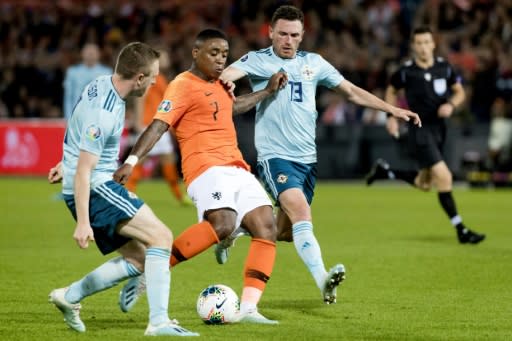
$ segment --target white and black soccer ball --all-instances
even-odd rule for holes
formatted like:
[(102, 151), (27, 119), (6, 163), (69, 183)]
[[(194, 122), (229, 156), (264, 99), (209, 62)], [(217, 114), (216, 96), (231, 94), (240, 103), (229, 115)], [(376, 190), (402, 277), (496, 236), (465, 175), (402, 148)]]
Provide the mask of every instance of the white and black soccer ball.
[(197, 312), (201, 319), (207, 324), (222, 324), (235, 322), (238, 314), (240, 302), (236, 293), (228, 286), (220, 284), (214, 284), (216, 285), (211, 285), (201, 291), (197, 300)]

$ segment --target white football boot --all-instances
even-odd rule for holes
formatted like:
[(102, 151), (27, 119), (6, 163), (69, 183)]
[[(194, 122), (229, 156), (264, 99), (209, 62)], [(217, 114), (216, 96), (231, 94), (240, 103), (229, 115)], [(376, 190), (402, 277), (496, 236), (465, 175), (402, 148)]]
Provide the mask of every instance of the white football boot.
[(336, 303), (336, 294), (337, 296), (336, 290), (338, 286), (345, 278), (345, 268), (343, 264), (337, 264), (331, 268), (328, 273), (326, 277), (322, 291), (323, 299), (326, 304), (331, 304)]
[(145, 292), (146, 288), (146, 284), (144, 272), (140, 275), (135, 277), (130, 278), (120, 291), (119, 298), (119, 306), (121, 310), (126, 313), (130, 311), (136, 303), (141, 295)]
[(69, 288), (64, 288), (54, 289), (49, 295), (49, 302), (54, 304), (64, 315), (64, 320), (69, 327), (74, 330), (78, 332), (85, 332), (86, 328), (83, 322), (81, 321), (79, 313), (80, 313), (81, 305), (78, 303), (73, 304), (68, 302), (65, 298), (65, 294)]

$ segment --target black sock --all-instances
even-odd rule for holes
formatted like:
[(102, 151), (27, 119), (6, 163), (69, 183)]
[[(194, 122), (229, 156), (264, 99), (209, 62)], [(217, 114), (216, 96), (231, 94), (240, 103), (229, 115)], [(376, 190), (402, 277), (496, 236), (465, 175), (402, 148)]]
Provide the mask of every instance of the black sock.
[[(391, 170), (387, 173), (391, 172), (394, 176), (395, 179), (399, 179), (404, 181), (414, 186), (415, 184), (415, 179), (418, 174), (418, 171), (414, 170)], [(389, 177), (392, 178), (394, 177)]]
[(447, 192), (438, 192), (439, 201), (443, 209), (450, 219), (457, 230), (462, 231), (465, 227), (461, 220), (458, 216), (456, 205), (452, 195), (451, 191)]

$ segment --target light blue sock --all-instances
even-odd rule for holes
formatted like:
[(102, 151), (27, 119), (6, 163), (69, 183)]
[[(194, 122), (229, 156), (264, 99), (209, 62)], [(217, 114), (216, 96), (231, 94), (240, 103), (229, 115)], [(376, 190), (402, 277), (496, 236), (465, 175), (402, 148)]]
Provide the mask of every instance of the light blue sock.
[(309, 221), (299, 221), (292, 225), (294, 245), (299, 255), (312, 275), (318, 287), (322, 289), (327, 272), (326, 272), (321, 253), (320, 247), (313, 233), (313, 224)]
[(147, 296), (149, 307), (149, 320), (152, 325), (158, 325), (169, 321), (168, 312), (168, 307), (170, 291), (170, 267), (169, 263), (170, 255), (170, 250), (162, 248), (153, 247), (146, 249), (145, 269)]
[(141, 273), (135, 266), (128, 262), (122, 257), (117, 257), (112, 259), (111, 259), (94, 270), (78, 281), (71, 284), (65, 295), (66, 300), (71, 303), (77, 303), (86, 297), (114, 286), (125, 279), (139, 275)]

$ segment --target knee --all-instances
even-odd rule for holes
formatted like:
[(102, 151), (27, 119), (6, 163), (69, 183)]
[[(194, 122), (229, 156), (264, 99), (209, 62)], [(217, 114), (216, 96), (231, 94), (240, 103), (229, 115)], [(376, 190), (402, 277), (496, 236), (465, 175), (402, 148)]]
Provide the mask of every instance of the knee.
[(311, 209), (306, 200), (302, 205), (298, 205), (293, 207), (288, 207), (290, 206), (283, 207), (284, 211), (289, 218), (290, 222), (293, 224), (294, 222), (303, 221), (310, 221), (312, 220)]
[(158, 226), (160, 227), (154, 229), (151, 236), (151, 240), (148, 246), (151, 247), (161, 247), (170, 249), (172, 245), (173, 241), (173, 237), (171, 231), (165, 226)]
[(212, 225), (216, 233), (219, 240), (222, 240), (229, 236), (233, 232), (235, 228), (235, 224), (233, 222), (226, 220), (222, 220), (224, 221), (217, 221), (213, 224)]
[(440, 176), (436, 178), (436, 186), (439, 191), (450, 191), (452, 187), (452, 174), (449, 172), (446, 173), (441, 176)]

